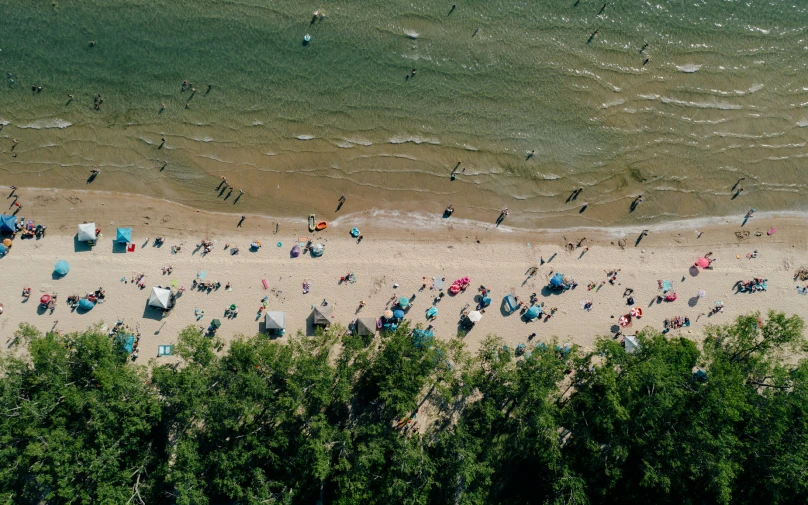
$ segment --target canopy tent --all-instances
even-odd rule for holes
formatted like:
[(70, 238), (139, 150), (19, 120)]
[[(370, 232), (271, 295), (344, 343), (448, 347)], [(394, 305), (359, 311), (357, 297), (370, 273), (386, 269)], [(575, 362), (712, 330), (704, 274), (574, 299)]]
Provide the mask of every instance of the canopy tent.
[(482, 314), (478, 311), (472, 311), (468, 314), (468, 318), (471, 322), (475, 323), (480, 321), (482, 317)]
[(563, 287), (564, 283), (564, 278), (563, 274), (559, 273), (556, 273), (550, 280), (550, 284), (552, 287), (557, 288)]
[(321, 305), (313, 308), (312, 315), (313, 321), (315, 325), (327, 326), (331, 323), (332, 311), (332, 307), (329, 305)]
[(117, 228), (116, 235), (116, 243), (130, 243), (131, 239), (132, 229), (130, 228)]
[(117, 342), (121, 345), (123, 351), (127, 353), (132, 353), (134, 348), (135, 336), (133, 335), (118, 334), (116, 338)]
[(14, 216), (6, 215), (2, 214), (4, 215), (0, 215), (0, 233), (10, 234), (16, 232), (16, 224), (17, 218)]
[(84, 310), (91, 310), (95, 305), (95, 303), (90, 300), (86, 298), (84, 298), (79, 301), (78, 305), (79, 309)]
[(169, 289), (157, 287), (153, 287), (151, 294), (148, 301), (148, 305), (164, 309), (168, 309), (170, 306), (171, 292)]
[(509, 312), (512, 312), (518, 309), (518, 302), (513, 294), (509, 294), (504, 297), (503, 302), (507, 308)]
[(265, 326), (267, 330), (285, 330), (285, 312), (271, 311), (267, 311), (265, 317)]
[(625, 345), (625, 349), (627, 353), (634, 353), (639, 349), (640, 345), (635, 336), (630, 335), (625, 337), (624, 343)]
[(427, 329), (415, 329), (412, 334), (414, 343), (417, 347), (421, 347), (425, 344), (427, 344), (434, 339), (434, 331)]
[(358, 335), (363, 336), (370, 336), (375, 334), (377, 325), (376, 324), (376, 319), (371, 317), (367, 317), (363, 318), (359, 318), (356, 323), (356, 331)]
[(407, 308), (410, 304), (410, 301), (406, 297), (402, 297), (398, 300), (398, 304), (403, 308)]
[(66, 275), (70, 270), (69, 264), (64, 260), (59, 260), (55, 265), (54, 269), (54, 273), (60, 276)]
[(94, 241), (96, 240), (96, 226), (94, 222), (92, 223), (83, 223), (78, 225), (77, 240), (81, 242)]
[(526, 319), (531, 320), (536, 319), (542, 312), (541, 308), (537, 305), (533, 305), (526, 311), (525, 316)]

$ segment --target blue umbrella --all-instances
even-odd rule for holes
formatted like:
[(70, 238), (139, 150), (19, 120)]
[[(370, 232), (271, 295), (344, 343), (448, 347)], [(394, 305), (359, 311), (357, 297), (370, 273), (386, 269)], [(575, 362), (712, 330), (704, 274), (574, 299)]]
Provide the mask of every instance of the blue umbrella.
[(550, 280), (550, 285), (557, 288), (562, 286), (563, 284), (563, 274), (559, 273), (556, 273)]
[(15, 216), (5, 215), (0, 215), (0, 233), (6, 233), (10, 234), (16, 232), (16, 225), (17, 219)]
[(526, 311), (525, 316), (527, 319), (532, 320), (538, 317), (541, 313), (541, 309), (539, 306), (533, 305), (535, 306), (532, 306)]
[(0, 244), (0, 256), (4, 255), (7, 253), (7, 249), (5, 245)]
[(394, 313), (393, 312), (395, 318), (400, 319), (404, 318), (405, 314), (402, 310), (395, 310)]
[(131, 242), (131, 238), (132, 228), (117, 228), (117, 236), (116, 241), (119, 243), (127, 243)]
[(69, 264), (64, 260), (60, 260), (55, 264), (54, 271), (57, 275), (62, 276), (66, 275), (70, 270)]
[(91, 310), (95, 305), (96, 304), (88, 299), (84, 298), (79, 301), (79, 308), (83, 310)]

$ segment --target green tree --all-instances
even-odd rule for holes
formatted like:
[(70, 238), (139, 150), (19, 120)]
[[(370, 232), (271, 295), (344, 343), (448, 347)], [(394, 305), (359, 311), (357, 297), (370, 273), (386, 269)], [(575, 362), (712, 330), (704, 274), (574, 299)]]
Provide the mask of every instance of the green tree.
[(84, 333), (61, 336), (55, 333), (42, 334), (30, 326), (22, 325), (15, 335), (26, 346), (31, 356), (27, 359), (5, 355), (0, 362), (0, 373), (3, 377), (0, 401), (0, 457), (4, 462), (0, 471), (0, 492), (6, 503), (45, 502), (49, 504), (94, 504), (153, 503), (156, 485), (152, 474), (157, 462), (152, 435), (161, 415), (159, 398), (147, 384), (145, 370), (127, 362), (127, 355), (106, 335), (95, 329)]

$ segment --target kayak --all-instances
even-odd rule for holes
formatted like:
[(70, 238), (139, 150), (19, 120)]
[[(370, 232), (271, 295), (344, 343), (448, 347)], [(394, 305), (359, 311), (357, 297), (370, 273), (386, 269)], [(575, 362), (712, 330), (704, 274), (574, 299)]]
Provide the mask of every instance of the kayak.
[(310, 232), (316, 231), (315, 230), (315, 214), (310, 214), (308, 220), (308, 228)]
[(324, 230), (328, 226), (326, 221), (323, 221), (316, 224), (315, 230), (318, 231)]

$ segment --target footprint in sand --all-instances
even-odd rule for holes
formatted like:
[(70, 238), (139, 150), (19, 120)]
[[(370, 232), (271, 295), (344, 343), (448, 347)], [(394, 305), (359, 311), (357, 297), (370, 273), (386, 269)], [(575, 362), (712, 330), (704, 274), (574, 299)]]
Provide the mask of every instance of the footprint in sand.
[(170, 221), (171, 220), (171, 216), (170, 215), (166, 215), (160, 220), (161, 224), (164, 224)]

